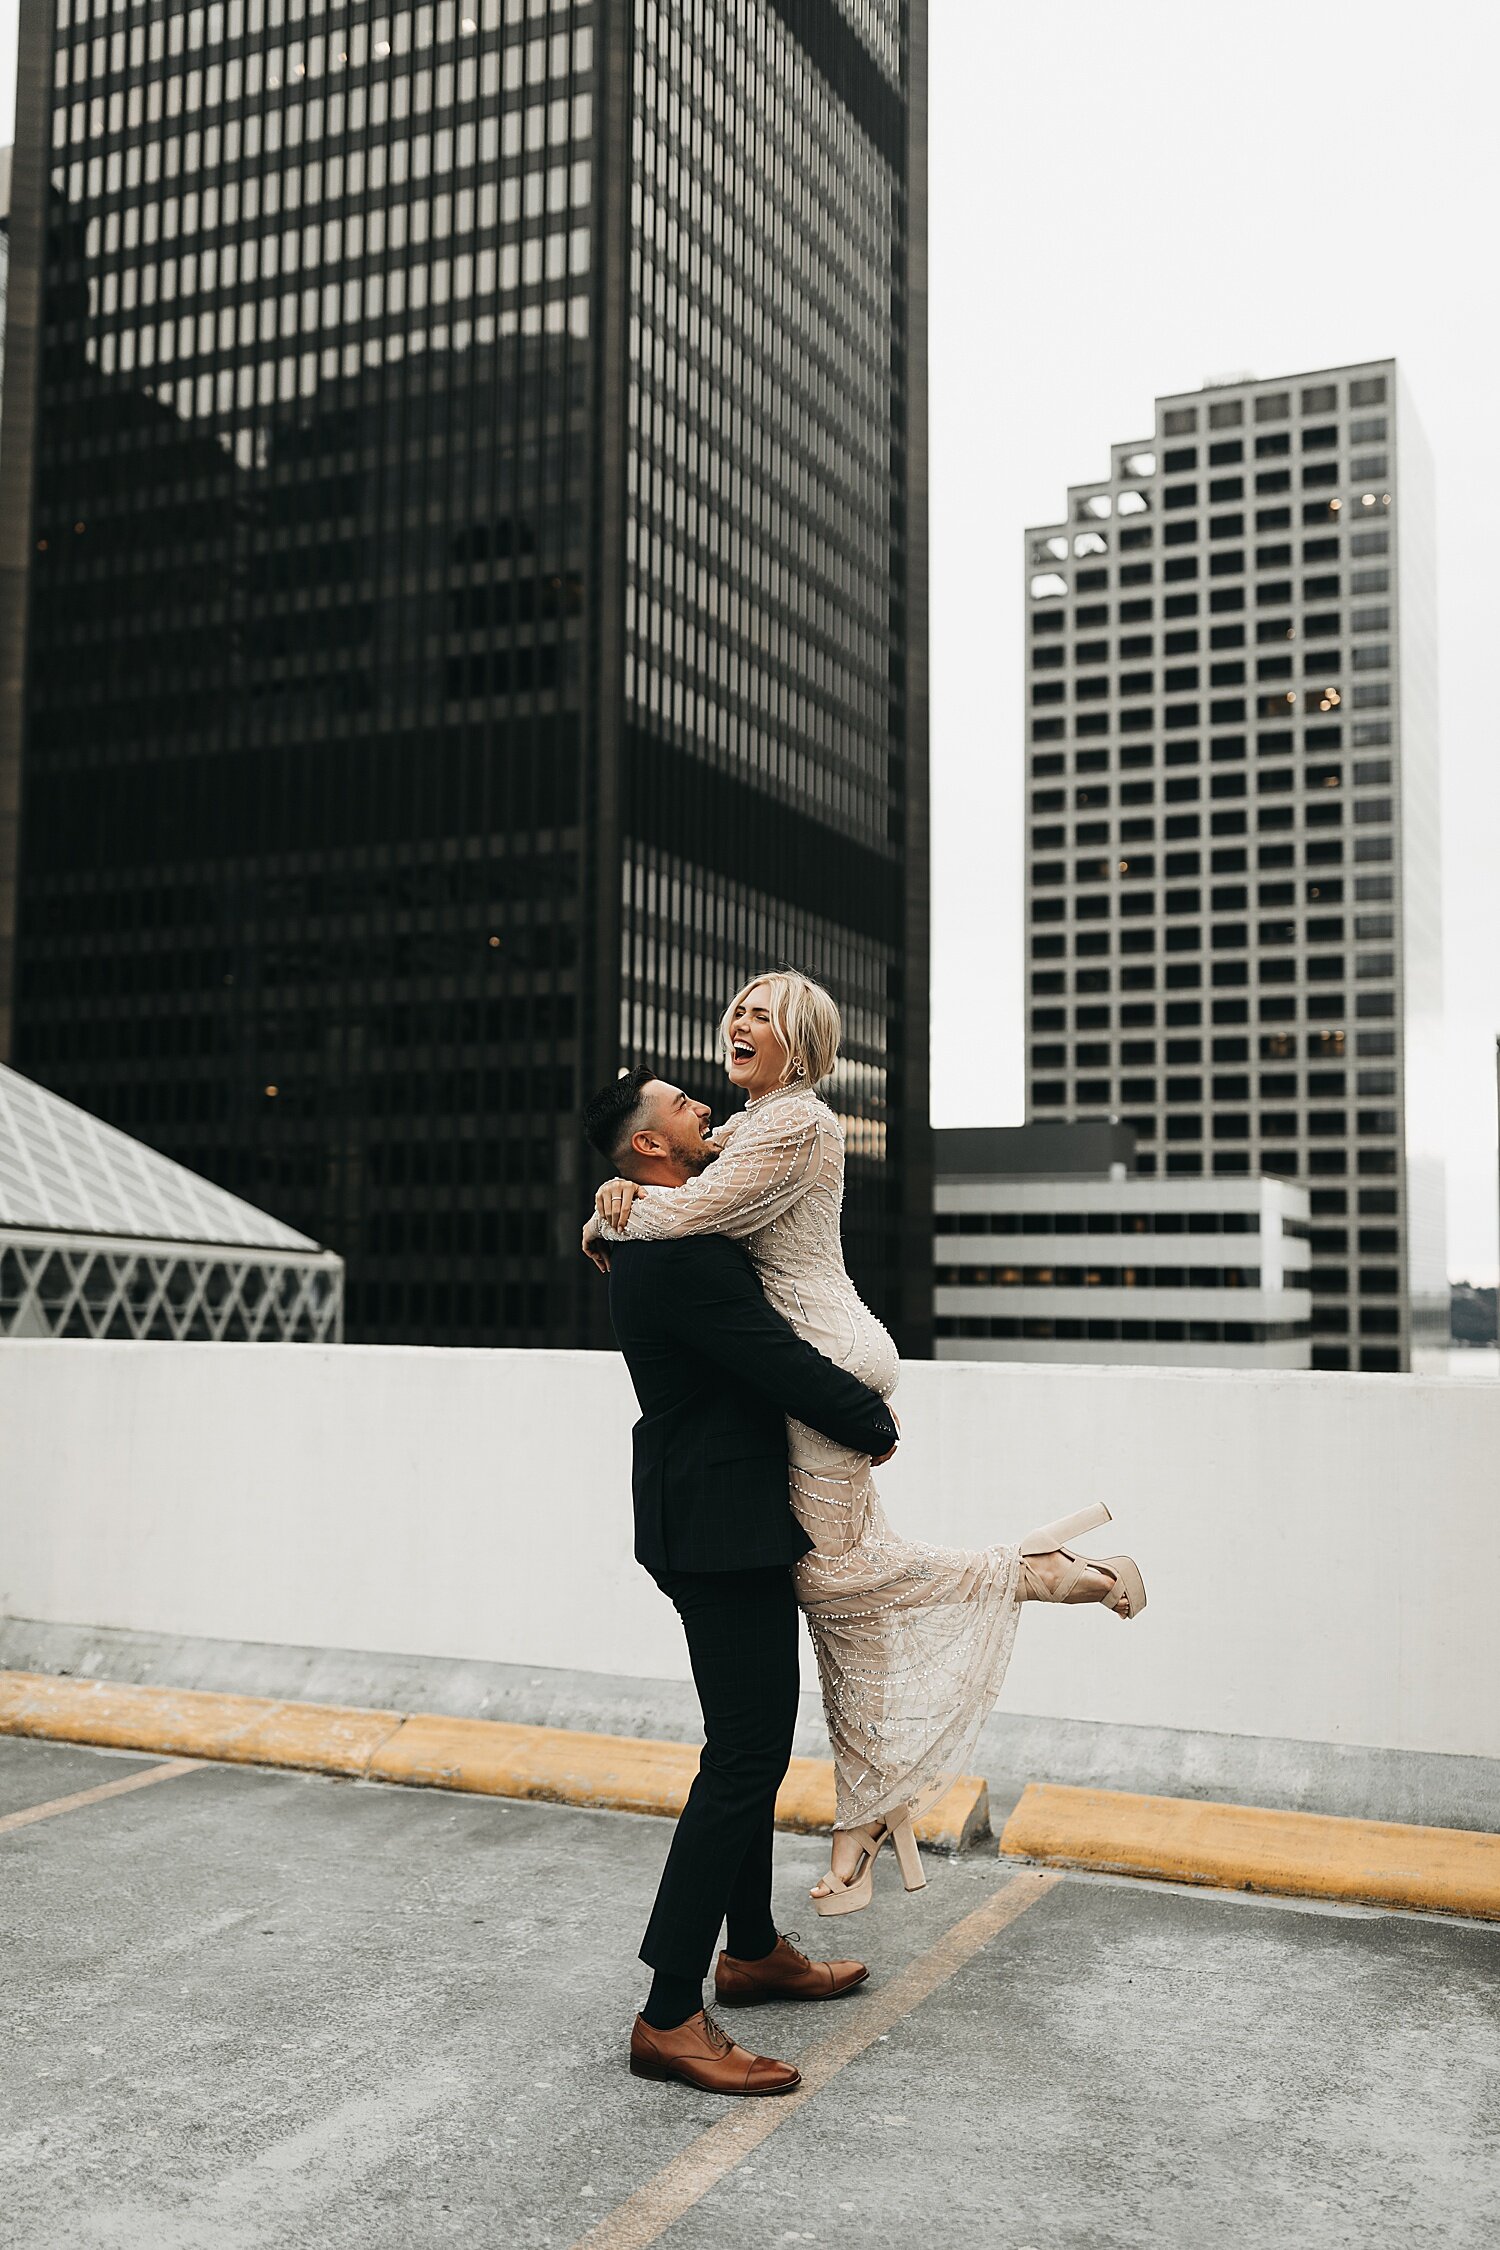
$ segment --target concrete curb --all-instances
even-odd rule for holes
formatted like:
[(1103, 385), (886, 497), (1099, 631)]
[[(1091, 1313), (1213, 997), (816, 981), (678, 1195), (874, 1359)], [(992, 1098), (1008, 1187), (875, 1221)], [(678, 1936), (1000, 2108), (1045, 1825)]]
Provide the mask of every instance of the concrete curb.
[[(541, 1726), (0, 1671), (0, 1734), (660, 1816), (676, 1817), (699, 1765), (697, 1746)], [(1034, 1782), (1026, 1787), (1000, 1838), (1001, 1853), (1041, 1862), (1172, 1881), (1500, 1920), (1500, 1834), (1390, 1823)], [(990, 1835), (987, 1783), (971, 1775), (962, 1779), (916, 1824), (928, 1847), (953, 1851)], [(777, 1800), (777, 1827), (811, 1835), (831, 1828), (835, 1806), (833, 1767), (827, 1760), (795, 1758)]]
[[(414, 1714), (0, 1671), (0, 1733), (96, 1746), (325, 1773), (339, 1776), (676, 1818), (698, 1769), (699, 1751), (694, 1745), (421, 1713)], [(990, 1835), (988, 1793), (983, 1778), (963, 1777), (916, 1823), (919, 1840), (932, 1848), (954, 1851)], [(832, 1762), (796, 1757), (777, 1799), (777, 1826), (798, 1833), (824, 1833), (834, 1822), (835, 1792)]]
[(1029, 1784), (1005, 1826), (999, 1852), (1049, 1864), (1266, 1893), (1500, 1919), (1500, 1834), (1407, 1825), (1048, 1784)]
[[(701, 1725), (692, 1682), (579, 1672), (503, 1662), (254, 1642), (0, 1617), (0, 1670), (403, 1712), (435, 1712), (586, 1732), (698, 1743)], [(1031, 1715), (1002, 1708), (989, 1714), (971, 1754), (971, 1770), (988, 1777), (992, 1820), (999, 1827), (1032, 1776), (1075, 1786), (1184, 1797), (1487, 1832), (1500, 1824), (1500, 1757), (1407, 1751)], [(794, 1750), (815, 1759), (829, 1754), (821, 1700), (802, 1692)]]

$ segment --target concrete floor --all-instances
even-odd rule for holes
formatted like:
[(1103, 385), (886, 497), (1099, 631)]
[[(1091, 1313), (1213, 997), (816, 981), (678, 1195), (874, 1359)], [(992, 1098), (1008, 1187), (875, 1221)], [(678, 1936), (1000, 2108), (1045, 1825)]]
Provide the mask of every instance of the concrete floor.
[[(736, 2105), (629, 2077), (623, 2051), (646, 1975), (634, 1958), (668, 1833), (650, 1820), (210, 1767), (0, 1835), (0, 2242), (6, 2250), (544, 2250), (564, 2250)], [(983, 2245), (985, 2250), (1400, 2250), (1418, 2239), (1466, 2250), (1500, 2237), (1500, 1933), (1487, 1928), (1068, 1877), (801, 2108), (659, 2237), (666, 2250), (756, 2250), (785, 2243)], [(823, 1855), (815, 1839), (779, 1845), (779, 1912), (819, 1952), (859, 1949), (886, 1980), (1011, 1877), (989, 1853), (928, 1862), (929, 1888), (908, 1899), (888, 1875), (869, 1914), (820, 1926), (802, 1896)], [(159, 1761), (0, 1739), (0, 1815), (89, 1788)], [(783, 2007), (729, 2019), (739, 2036), (782, 2055), (827, 2037), (842, 2011)]]

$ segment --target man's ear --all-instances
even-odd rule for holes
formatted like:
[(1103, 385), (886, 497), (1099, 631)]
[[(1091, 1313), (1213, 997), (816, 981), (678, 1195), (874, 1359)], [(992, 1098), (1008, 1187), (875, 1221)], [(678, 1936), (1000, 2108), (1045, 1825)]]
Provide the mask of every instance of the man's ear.
[(639, 1129), (631, 1135), (628, 1150), (630, 1154), (649, 1160), (661, 1157), (667, 1154), (666, 1144), (661, 1135), (650, 1129)]

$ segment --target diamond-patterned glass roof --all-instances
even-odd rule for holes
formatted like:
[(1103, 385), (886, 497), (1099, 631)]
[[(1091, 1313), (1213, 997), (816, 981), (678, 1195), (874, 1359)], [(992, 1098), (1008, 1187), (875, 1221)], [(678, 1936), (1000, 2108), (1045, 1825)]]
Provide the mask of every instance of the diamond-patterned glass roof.
[(253, 1247), (316, 1250), (319, 1244), (7, 1067), (0, 1064), (0, 1226)]

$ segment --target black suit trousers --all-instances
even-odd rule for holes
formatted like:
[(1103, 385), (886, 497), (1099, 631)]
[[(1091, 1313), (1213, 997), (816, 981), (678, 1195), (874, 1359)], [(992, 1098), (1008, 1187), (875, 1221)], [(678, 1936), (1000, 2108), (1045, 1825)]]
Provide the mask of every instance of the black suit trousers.
[(639, 1957), (653, 1969), (689, 1979), (706, 1977), (725, 1915), (755, 1921), (770, 1910), (774, 1800), (789, 1763), (798, 1705), (798, 1609), (788, 1567), (739, 1572), (662, 1572), (657, 1579), (682, 1616), (706, 1737), (698, 1771), (675, 1832)]

